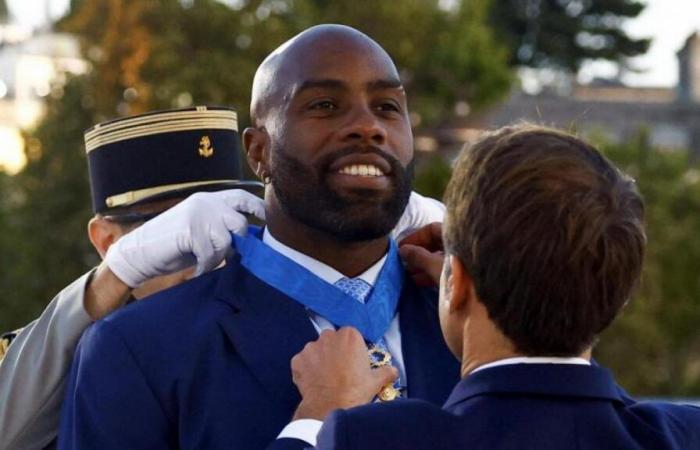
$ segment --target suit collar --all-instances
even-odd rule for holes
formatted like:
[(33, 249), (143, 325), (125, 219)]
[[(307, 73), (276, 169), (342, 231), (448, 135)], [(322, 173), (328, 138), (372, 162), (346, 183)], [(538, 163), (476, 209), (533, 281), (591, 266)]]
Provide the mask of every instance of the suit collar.
[[(262, 241), (277, 252), (300, 265), (319, 278), (330, 284), (334, 284), (340, 280), (347, 277), (332, 267), (280, 242), (270, 233), (268, 228), (264, 228), (262, 235)], [(380, 272), (386, 261), (388, 253), (385, 253), (381, 258), (365, 271), (355, 277), (361, 279), (371, 286), (374, 286)]]
[[(300, 397), (292, 381), (290, 366), (291, 358), (303, 349), (305, 344), (318, 338), (318, 334), (314, 328), (304, 307), (287, 296), (263, 283), (238, 264), (235, 255), (224, 267), (215, 289), (215, 297), (231, 306), (231, 314), (221, 317), (218, 322), (237, 352), (259, 380), (275, 398), (288, 403), (293, 408), (299, 403)], [(438, 321), (436, 299), (428, 290), (416, 288), (406, 276), (399, 307), (402, 348), (407, 376), (409, 397), (426, 400), (438, 405), (443, 403), (459, 378), (459, 364), (444, 344)]]
[(452, 392), (444, 406), (445, 409), (449, 409), (462, 402), (476, 396), (493, 394), (504, 395), (536, 395), (562, 397), (577, 397), (583, 399), (596, 399), (624, 403), (619, 390), (612, 376), (607, 370), (600, 367), (568, 364), (516, 364), (489, 368), (470, 375), (460, 381)]
[(304, 307), (290, 298), (260, 281), (242, 267), (235, 258), (228, 261), (218, 282), (216, 293), (217, 298), (231, 306), (231, 314), (220, 317), (218, 322), (235, 349), (254, 375), (275, 399), (293, 409), (301, 399), (292, 381), (290, 362), (293, 356), (302, 350), (305, 344), (316, 339), (318, 335), (312, 324)]
[(429, 289), (418, 289), (407, 275), (399, 305), (400, 324), (402, 347), (408, 384), (407, 389), (409, 398), (422, 399), (438, 405), (443, 403), (459, 379), (459, 362), (450, 352), (444, 342), (438, 319), (437, 304), (437, 295)]

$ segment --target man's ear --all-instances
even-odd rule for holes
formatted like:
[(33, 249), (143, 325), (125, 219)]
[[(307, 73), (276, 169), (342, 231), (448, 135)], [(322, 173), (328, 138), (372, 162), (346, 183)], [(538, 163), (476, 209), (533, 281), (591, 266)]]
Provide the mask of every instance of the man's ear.
[(88, 224), (88, 236), (93, 246), (103, 259), (104, 258), (109, 247), (123, 234), (118, 225), (98, 216), (91, 218)]
[(476, 300), (476, 295), (473, 280), (460, 259), (453, 255), (450, 257), (451, 273), (451, 283), (450, 302), (449, 309), (450, 313), (459, 313), (464, 314), (468, 313), (470, 305)]
[(243, 143), (246, 153), (247, 160), (250, 168), (263, 182), (270, 175), (269, 166), (269, 155), (270, 141), (268, 131), (263, 127), (257, 128), (249, 127), (243, 131)]

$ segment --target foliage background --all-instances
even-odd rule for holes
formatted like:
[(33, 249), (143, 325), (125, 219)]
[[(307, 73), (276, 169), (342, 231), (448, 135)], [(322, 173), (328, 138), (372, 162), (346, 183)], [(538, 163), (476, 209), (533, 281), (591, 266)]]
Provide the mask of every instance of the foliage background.
[[(636, 0), (551, 0), (526, 1), (451, 0), (352, 1), (294, 0), (72, 0), (70, 13), (56, 24), (54, 28), (80, 36), (84, 56), (92, 65), (91, 72), (54, 89), (44, 120), (26, 135), (27, 166), (15, 176), (0, 175), (0, 330), (12, 330), (34, 319), (56, 293), (99, 261), (84, 231), (91, 214), (82, 132), (93, 124), (107, 119), (157, 109), (206, 104), (237, 106), (242, 126), (246, 126), (250, 86), (255, 68), (271, 50), (307, 26), (329, 22), (349, 24), (369, 34), (387, 49), (395, 59), (407, 87), (415, 130), (421, 133), (453, 118), (454, 106), (463, 101), (475, 112), (507, 95), (514, 80), (514, 69), (523, 65), (573, 71), (589, 58), (602, 58), (621, 62), (647, 50), (649, 41), (627, 37), (619, 28), (620, 21), (636, 17), (644, 6)], [(700, 240), (695, 236), (700, 227), (700, 170), (684, 153), (662, 153), (650, 147), (643, 129), (637, 140), (620, 146), (599, 141), (605, 152), (636, 178), (648, 204), (649, 249), (643, 284), (621, 318), (602, 338), (595, 357), (615, 371), (622, 384), (634, 394), (700, 396)], [(440, 197), (450, 173), (449, 161), (435, 155), (421, 162), (415, 188), (425, 194)]]

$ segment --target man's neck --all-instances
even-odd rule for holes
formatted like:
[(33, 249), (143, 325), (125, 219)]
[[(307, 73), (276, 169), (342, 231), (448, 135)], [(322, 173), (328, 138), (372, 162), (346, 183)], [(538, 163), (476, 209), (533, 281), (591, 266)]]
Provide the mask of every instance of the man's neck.
[[(480, 367), (497, 361), (519, 357), (540, 357), (546, 355), (526, 355), (516, 350), (513, 344), (497, 327), (493, 322), (484, 316), (485, 310), (476, 313), (477, 317), (470, 319), (465, 323), (461, 370), (461, 376), (465, 377)], [(573, 357), (591, 360), (591, 349), (589, 348), (579, 355), (569, 355)]]
[(337, 237), (309, 227), (289, 217), (280, 211), (272, 211), (266, 210), (266, 226), (274, 238), (285, 245), (325, 264), (333, 268), (344, 275), (351, 278), (360, 275), (374, 264), (386, 253), (388, 244), (388, 237), (384, 236), (373, 240), (354, 242), (341, 241)]

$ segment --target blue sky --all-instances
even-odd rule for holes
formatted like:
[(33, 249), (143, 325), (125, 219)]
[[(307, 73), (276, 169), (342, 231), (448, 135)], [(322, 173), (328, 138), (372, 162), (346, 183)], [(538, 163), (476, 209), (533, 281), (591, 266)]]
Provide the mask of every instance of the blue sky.
[[(626, 24), (625, 28), (634, 36), (649, 36), (655, 39), (648, 54), (631, 62), (636, 67), (646, 71), (641, 74), (627, 74), (624, 79), (630, 84), (639, 85), (672, 86), (677, 81), (675, 54), (689, 35), (694, 31), (700, 31), (700, 0), (648, 0), (646, 9), (640, 17)], [(37, 26), (45, 22), (47, 9), (52, 17), (58, 17), (67, 6), (70, 0), (7, 0), (18, 21), (29, 26)], [(592, 63), (584, 67), (580, 77), (584, 80), (596, 76), (613, 75), (616, 70), (612, 65), (604, 63)]]

